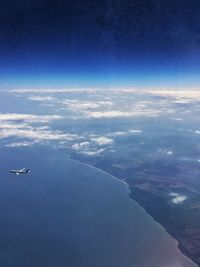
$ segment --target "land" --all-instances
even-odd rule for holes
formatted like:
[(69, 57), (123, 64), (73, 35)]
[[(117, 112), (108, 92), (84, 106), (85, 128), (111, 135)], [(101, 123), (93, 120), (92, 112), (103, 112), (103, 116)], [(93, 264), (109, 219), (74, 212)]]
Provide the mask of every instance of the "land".
[(130, 197), (136, 201), (158, 222), (166, 229), (166, 231), (178, 241), (178, 246), (182, 253), (189, 257), (191, 259), (200, 267), (200, 162), (187, 162), (172, 160), (157, 160), (147, 163), (138, 162), (136, 163), (132, 160), (116, 160), (116, 162), (112, 159), (107, 158), (85, 159), (79, 157), (78, 160), (83, 160), (92, 165), (105, 171), (126, 182), (130, 188)]

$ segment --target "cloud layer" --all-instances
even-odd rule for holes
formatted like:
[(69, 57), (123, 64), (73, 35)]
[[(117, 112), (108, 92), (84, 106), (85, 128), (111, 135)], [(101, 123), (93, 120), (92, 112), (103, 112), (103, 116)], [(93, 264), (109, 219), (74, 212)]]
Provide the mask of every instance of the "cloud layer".
[[(44, 105), (52, 105), (52, 108), (63, 111), (69, 111), (71, 116), (75, 118), (98, 119), (108, 119), (119, 118), (144, 117), (151, 118), (168, 115), (171, 116), (182, 110), (179, 105), (185, 105), (189, 103), (200, 101), (200, 90), (138, 90), (134, 88), (99, 89), (93, 88), (78, 88), (76, 89), (19, 89), (10, 91), (10, 94), (16, 95)], [(180, 120), (183, 118), (175, 116), (173, 120)], [(190, 111), (184, 110), (184, 114)]]
[(68, 133), (64, 133), (59, 130), (52, 130), (49, 126), (53, 121), (63, 119), (62, 116), (55, 115), (49, 116), (51, 115), (42, 115), (26, 114), (8, 113), (2, 114), (1, 112), (0, 117), (0, 139), (10, 138), (10, 137), (21, 140), (27, 139), (32, 141), (26, 141), (20, 142), (22, 141), (12, 143), (9, 145), (10, 147), (23, 146), (31, 145), (36, 142), (47, 141), (54, 141), (73, 140), (77, 138), (77, 134)]
[[(102, 155), (108, 149), (112, 150), (116, 142), (120, 142), (124, 138), (128, 138), (133, 141), (134, 135), (141, 136), (147, 135), (144, 129), (140, 129), (142, 124), (134, 125), (134, 121), (156, 121), (162, 123), (162, 119), (170, 119), (172, 123), (181, 125), (184, 121), (186, 116), (190, 116), (193, 111), (199, 112), (199, 105), (194, 104), (200, 101), (200, 91), (196, 90), (183, 90), (179, 91), (175, 90), (139, 90), (132, 88), (100, 89), (92, 88), (70, 89), (20, 89), (11, 91), (7, 94), (19, 102), (26, 103), (33, 107), (40, 109), (42, 104), (43, 112), (47, 111), (47, 115), (38, 115), (33, 112), (28, 113), (0, 113), (0, 139), (4, 139), (10, 137), (14, 139), (10, 147), (31, 145), (37, 142), (53, 141), (71, 148), (74, 152), (92, 156), (97, 155)], [(175, 153), (168, 148), (164, 148), (162, 155), (173, 156)], [(199, 135), (199, 129), (194, 129), (189, 133)], [(85, 125), (87, 130), (81, 130), (81, 125)], [(118, 126), (121, 122), (125, 122), (122, 127)], [(74, 125), (71, 128), (67, 126), (67, 131), (64, 126)], [(188, 108), (188, 103), (193, 104)], [(108, 125), (104, 128), (101, 128), (103, 125)], [(58, 126), (52, 128), (53, 124)]]
[(62, 116), (56, 115), (42, 115), (26, 114), (8, 113), (3, 113), (5, 114), (0, 113), (0, 122), (13, 121), (25, 121), (31, 123), (46, 123), (51, 122), (55, 120), (59, 120), (63, 118)]

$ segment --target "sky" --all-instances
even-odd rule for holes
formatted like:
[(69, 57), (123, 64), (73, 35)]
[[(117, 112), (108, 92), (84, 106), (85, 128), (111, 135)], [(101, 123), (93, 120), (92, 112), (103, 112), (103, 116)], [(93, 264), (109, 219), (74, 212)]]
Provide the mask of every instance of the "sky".
[(31, 87), (114, 87), (118, 86), (159, 87), (200, 87), (200, 77), (199, 73), (200, 65), (200, 2), (196, 0), (105, 0), (98, 1), (88, 0), (0, 0), (0, 88)]

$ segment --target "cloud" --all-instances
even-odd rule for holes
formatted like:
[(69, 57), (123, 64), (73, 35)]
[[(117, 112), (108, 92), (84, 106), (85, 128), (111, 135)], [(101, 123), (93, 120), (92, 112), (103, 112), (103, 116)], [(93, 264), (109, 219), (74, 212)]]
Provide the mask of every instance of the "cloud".
[(170, 98), (174, 100), (174, 103), (181, 104), (187, 104), (193, 102), (200, 101), (200, 90), (197, 90), (192, 89), (188, 90), (150, 90), (146, 92), (149, 94), (165, 97)]
[[(55, 120), (58, 120), (64, 117), (61, 116), (53, 115), (52, 116), (48, 115), (42, 115), (24, 114), (8, 113), (0, 114), (0, 139), (3, 139), (11, 137), (22, 139), (28, 139), (34, 142), (39, 141), (37, 142), (48, 141), (69, 141), (74, 140), (79, 138), (76, 134), (62, 132), (62, 131), (50, 129), (49, 125), (43, 125), (39, 126), (35, 123), (50, 123)], [(30, 144), (25, 142), (18, 142), (10, 144), (9, 143), (10, 147), (19, 146), (24, 146)]]
[(137, 134), (141, 133), (144, 131), (137, 129), (130, 129), (126, 131), (117, 131), (109, 133), (107, 136), (112, 136), (113, 137), (120, 136), (124, 136), (132, 134), (132, 133)]
[(132, 133), (142, 133), (144, 131), (137, 129), (130, 129), (129, 132)]
[[(179, 103), (184, 104), (188, 101), (195, 100), (198, 95), (200, 100), (200, 92), (194, 91), (190, 92), (170, 90), (150, 90), (146, 91), (133, 88), (100, 89), (92, 88), (72, 88), (70, 89), (20, 89), (9, 91), (15, 96), (22, 96), (32, 101), (38, 101), (43, 105), (52, 103), (53, 109), (59, 111), (59, 113), (55, 112), (54, 115), (44, 115), (28, 114), (8, 113), (0, 114), (0, 139), (10, 137), (19, 138), (21, 143), (26, 139), (30, 142), (55, 141), (64, 142), (64, 146), (68, 141), (70, 147), (76, 152), (92, 153), (94, 155), (100, 153), (98, 148), (111, 148), (115, 138), (128, 135), (138, 135), (144, 132), (140, 129), (131, 129), (131, 123), (123, 129), (118, 131), (109, 132), (105, 129), (101, 132), (102, 136), (99, 136), (100, 131), (97, 132), (93, 129), (90, 133), (86, 133), (81, 137), (77, 135), (63, 131), (50, 129), (51, 123), (68, 118), (77, 119), (87, 119), (86, 124), (90, 119), (95, 122), (99, 119), (111, 119), (111, 124), (120, 121), (116, 119), (126, 119), (127, 121), (131, 118), (151, 118), (168, 115), (172, 119), (181, 120), (179, 111), (180, 105), (182, 115), (185, 111)], [(173, 151), (166, 149), (162, 151), (164, 157), (173, 155)], [(193, 133), (200, 134), (199, 130), (193, 131)], [(63, 111), (63, 116), (55, 114), (59, 114)]]
[(177, 121), (183, 121), (183, 118), (176, 117), (172, 117), (171, 119)]
[(129, 133), (125, 131), (117, 131), (115, 132), (109, 133), (108, 136), (121, 136), (126, 135)]
[(68, 93), (75, 93), (73, 92), (80, 93), (94, 93), (99, 89), (93, 88), (72, 88), (64, 89), (66, 88), (60, 89), (47, 89), (49, 88), (43, 89), (44, 88), (38, 89), (34, 89), (34, 88), (32, 89), (20, 89), (10, 90), (10, 93), (19, 94), (29, 94), (31, 93), (44, 94), (48, 93), (49, 94)]
[(48, 96), (31, 96), (27, 98), (32, 101), (44, 102), (48, 102), (51, 101), (51, 102), (56, 100), (56, 98)]
[(110, 101), (104, 101), (94, 100), (90, 101), (86, 100), (80, 100), (74, 99), (72, 100), (65, 100), (60, 101), (60, 104), (64, 105), (65, 108), (72, 111), (77, 112), (82, 112), (92, 109), (99, 109), (104, 108), (108, 106), (112, 106), (112, 102)]
[(26, 141), (22, 142), (15, 142), (5, 145), (7, 147), (13, 148), (18, 147), (31, 146), (35, 144), (37, 142), (31, 142)]
[(0, 130), (5, 129), (5, 130), (8, 129), (8, 130), (13, 129), (18, 129), (31, 128), (31, 126), (26, 123), (19, 123), (21, 124), (14, 122), (1, 122), (0, 125)]
[(187, 198), (186, 196), (178, 196), (174, 198), (173, 197), (172, 202), (175, 204), (180, 204), (184, 202)]
[(173, 155), (173, 151), (167, 151), (166, 154), (169, 155)]
[(102, 154), (103, 151), (104, 153), (104, 149), (100, 148), (102, 149), (100, 149), (93, 151), (81, 151), (80, 153), (85, 155), (88, 156), (96, 156)]
[(63, 117), (59, 115), (39, 115), (27, 114), (9, 113), (3, 113), (5, 114), (0, 113), (0, 122), (9, 121), (25, 121), (31, 123), (42, 123), (51, 122), (51, 121), (63, 119)]
[[(169, 106), (171, 103), (166, 99), (156, 99), (156, 106), (155, 103), (155, 99), (145, 100), (141, 101), (141, 97), (149, 95), (160, 96), (160, 91), (153, 90), (147, 91), (141, 90), (137, 90), (134, 88), (97, 89), (98, 88), (73, 88), (71, 89), (42, 89), (38, 90), (32, 89), (19, 89), (10, 91), (14, 94), (32, 94), (29, 98), (30, 100), (44, 102), (43, 104), (49, 104), (57, 105), (58, 110), (68, 110), (72, 113), (67, 115), (76, 118), (94, 119), (109, 118), (107, 119), (117, 118), (146, 117), (157, 117), (161, 115), (172, 114), (176, 113), (176, 109)], [(66, 98), (65, 94), (69, 93), (76, 93)], [(56, 97), (50, 95), (48, 94), (57, 94)], [(76, 99), (71, 99), (72, 96)]]
[(95, 119), (104, 118), (122, 118), (137, 117), (141, 116), (152, 117), (156, 117), (160, 115), (160, 111), (159, 110), (147, 109), (146, 110), (130, 111), (110, 110), (112, 111), (91, 111), (85, 112), (85, 116), (88, 118), (97, 118)]
[(96, 110), (112, 106), (112, 102), (107, 100), (105, 101), (99, 100), (95, 100), (73, 99), (65, 99), (57, 98), (49, 96), (35, 96), (31, 95), (33, 96), (28, 97), (29, 100), (41, 102), (43, 103), (43, 105), (53, 106), (57, 105), (59, 107), (57, 108), (61, 110), (65, 109), (74, 112), (80, 112), (83, 114), (84, 111), (91, 110)]
[(3, 129), (0, 130), (0, 139), (2, 139), (10, 137), (25, 138), (40, 141), (44, 140), (48, 141), (71, 140), (78, 138), (78, 136), (74, 134), (66, 133), (56, 130), (49, 130), (41, 129), (36, 127), (32, 127), (24, 128), (19, 129), (11, 127), (9, 130), (9, 128)]
[[(20, 89), (10, 90), (10, 93), (15, 94), (28, 94), (32, 93), (37, 94), (61, 94), (66, 93), (64, 94), (71, 93), (81, 93), (101, 95), (112, 96), (122, 95), (125, 97), (127, 96), (133, 98), (133, 96), (138, 95), (138, 96), (143, 95), (147, 96), (148, 95), (158, 96), (163, 97), (170, 98), (172, 99), (174, 103), (186, 104), (195, 101), (200, 101), (200, 90), (196, 89), (166, 90), (168, 89), (161, 88), (163, 89), (150, 89), (146, 90), (135, 88), (116, 88), (112, 89), (108, 88), (100, 88), (102, 89), (94, 88), (76, 88), (48, 89), (36, 89), (32, 88), (34, 89)], [(155, 101), (140, 101), (138, 104), (142, 107), (144, 107), (148, 105), (153, 103)], [(165, 102), (164, 98), (158, 102)]]
[(101, 136), (99, 137), (95, 137), (91, 138), (91, 142), (92, 141), (99, 145), (105, 145), (113, 143), (113, 139), (107, 137)]
[[(88, 139), (91, 141), (86, 141), (78, 142), (74, 143), (71, 147), (73, 151), (77, 153), (82, 154), (89, 156), (93, 156), (100, 155), (104, 150), (105, 152), (106, 147), (106, 145), (111, 145), (109, 144), (113, 143), (113, 139), (104, 136), (92, 135), (88, 135), (84, 137)], [(105, 147), (101, 148), (98, 147), (101, 146), (105, 146)]]
[(188, 197), (184, 195), (182, 195), (178, 193), (172, 192), (173, 193), (169, 193), (171, 194), (169, 195), (173, 197), (171, 201), (175, 204), (182, 204)]
[(174, 154), (174, 152), (170, 150), (164, 149), (159, 149), (158, 152), (162, 153), (162, 154), (170, 156)]
[(139, 90), (135, 88), (113, 88), (115, 89), (107, 88), (59, 88), (55, 89), (49, 88), (44, 89), (44, 88), (37, 89), (33, 88), (27, 88), (22, 89), (18, 89), (10, 90), (10, 93), (17, 94), (28, 94), (32, 93), (43, 94), (49, 93), (47, 94), (56, 94), (61, 93), (59, 94), (68, 93), (79, 93), (96, 94), (100, 94), (104, 93), (109, 94), (107, 93), (118, 94), (130, 94), (138, 92), (139, 93), (144, 92), (141, 90)]
[(73, 150), (75, 150), (79, 151), (79, 150), (87, 148), (90, 144), (90, 143), (86, 141), (84, 142), (76, 143), (71, 146)]

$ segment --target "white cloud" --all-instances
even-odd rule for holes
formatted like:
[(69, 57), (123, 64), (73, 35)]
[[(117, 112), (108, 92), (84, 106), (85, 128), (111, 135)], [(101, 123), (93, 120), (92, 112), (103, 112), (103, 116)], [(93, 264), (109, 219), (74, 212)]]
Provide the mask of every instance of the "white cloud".
[(150, 90), (146, 92), (149, 94), (156, 95), (170, 98), (174, 100), (174, 104), (175, 103), (185, 104), (193, 102), (200, 101), (200, 90), (197, 90), (192, 89), (188, 90)]
[(28, 99), (32, 101), (44, 102), (48, 102), (51, 101), (51, 102), (56, 100), (56, 98), (48, 96), (30, 96)]
[(169, 155), (173, 155), (173, 151), (167, 151), (166, 154)]
[(20, 89), (10, 90), (10, 93), (23, 94), (37, 93), (38, 94), (46, 94), (46, 93), (50, 94), (67, 93), (75, 93), (73, 92), (82, 93), (94, 93), (99, 89), (93, 88), (72, 88), (64, 89), (66, 88), (60, 89), (47, 89), (49, 88), (43, 89), (44, 88), (38, 89), (34, 89), (34, 88), (32, 89)]
[(75, 99), (69, 100), (70, 99), (66, 100), (62, 100), (60, 103), (66, 107), (66, 109), (68, 109), (76, 112), (79, 111), (83, 111), (92, 109), (105, 108), (107, 106), (111, 106), (112, 104), (112, 102), (110, 101), (104, 101), (92, 100), (94, 101), (82, 100)]
[[(13, 137), (21, 139), (28, 139), (34, 141), (57, 141), (68, 140), (68, 141), (77, 139), (79, 137), (75, 134), (67, 133), (57, 130), (51, 130), (48, 125), (36, 126), (35, 123), (49, 123), (53, 121), (53, 120), (57, 120), (62, 118), (61, 116), (53, 115), (52, 116), (48, 115), (41, 115), (25, 114), (8, 113), (4, 114), (0, 114), (0, 139), (4, 139), (6, 138)], [(15, 143), (9, 145), (12, 147), (17, 145), (20, 146), (28, 144), (29, 143), (19, 142), (21, 143)]]
[(152, 117), (156, 117), (160, 115), (160, 111), (159, 110), (145, 109), (147, 110), (129, 111), (112, 110), (110, 111), (89, 111), (85, 112), (85, 116), (88, 118), (97, 118), (95, 119), (102, 118), (120, 118), (137, 117), (141, 116)]
[(86, 141), (84, 142), (76, 143), (72, 145), (72, 149), (77, 150), (79, 150), (87, 148), (90, 144), (90, 143)]
[[(104, 95), (106, 92), (106, 96), (115, 95), (121, 95), (121, 94), (130, 96), (131, 97), (137, 95), (149, 95), (165, 97), (169, 98), (169, 97), (174, 100), (174, 103), (179, 103), (184, 104), (189, 103), (192, 101), (200, 101), (200, 90), (198, 89), (182, 89), (176, 90), (170, 89), (170, 90), (162, 88), (163, 89), (150, 89), (146, 90), (137, 88), (117, 88), (113, 89), (109, 88), (100, 88), (102, 89), (94, 88), (77, 88), (47, 89), (49, 88), (43, 89), (36, 89), (32, 88), (34, 89), (20, 89), (10, 90), (10, 93), (19, 94), (28, 94), (32, 93), (39, 94), (55, 94), (62, 93), (60, 94), (67, 93), (84, 93), (89, 94)], [(145, 107), (147, 105), (154, 103), (154, 101), (152, 102), (148, 100), (145, 101), (141, 101), (137, 104), (141, 105), (141, 107)], [(166, 101), (162, 99), (161, 101)]]
[(142, 133), (144, 131), (137, 129), (130, 129), (129, 132), (132, 133)]
[(0, 122), (9, 121), (25, 121), (31, 123), (40, 123), (51, 122), (51, 121), (63, 119), (63, 117), (59, 115), (38, 115), (28, 114), (10, 113), (0, 113)]
[(22, 142), (14, 142), (6, 145), (4, 146), (12, 148), (19, 147), (30, 146), (36, 143), (37, 142), (31, 142), (26, 141)]
[(113, 139), (107, 137), (101, 136), (99, 137), (95, 137), (91, 138), (91, 142), (92, 141), (98, 144), (99, 145), (105, 145), (113, 143)]
[(64, 100), (66, 101), (62, 101), (62, 104), (66, 106), (66, 108), (73, 110), (73, 111), (89, 109), (94, 109), (99, 107), (99, 106), (98, 102), (91, 101), (87, 101), (73, 100)]
[(171, 192), (173, 193), (169, 193), (171, 194), (169, 195), (173, 197), (171, 201), (175, 204), (182, 204), (187, 198), (187, 196), (179, 194), (180, 193)]
[(90, 142), (88, 141), (77, 142), (72, 145), (71, 147), (73, 151), (79, 153), (79, 154), (83, 154), (89, 156), (95, 156), (100, 155), (104, 150), (105, 152), (105, 148), (99, 148), (99, 146), (103, 146), (111, 144), (113, 141), (113, 139), (103, 136), (92, 135), (94, 137), (90, 137), (92, 136), (90, 135), (84, 138), (89, 138)]
[(118, 131), (109, 133), (107, 136), (112, 136), (113, 137), (118, 136), (122, 136), (129, 135), (131, 133), (138, 134), (144, 132), (142, 130), (136, 129), (131, 129), (127, 131)]
[(22, 123), (18, 124), (20, 123), (6, 122), (1, 122), (0, 125), (0, 130), (5, 129), (9, 129), (7, 130), (14, 129), (18, 129), (31, 128), (31, 126), (26, 123)]
[(62, 110), (64, 109), (69, 110), (75, 112), (83, 112), (89, 110), (94, 110), (112, 106), (113, 103), (110, 101), (105, 101), (93, 99), (94, 100), (76, 99), (65, 99), (57, 98), (49, 96), (41, 95), (43, 96), (38, 96), (30, 95), (32, 96), (28, 97), (29, 100), (43, 102), (43, 105), (50, 105), (52, 106), (56, 104), (60, 107), (58, 109)]
[(121, 136), (129, 134), (127, 133), (129, 132), (121, 131), (118, 131), (110, 133), (109, 132), (108, 136)]
[(47, 130), (38, 128), (28, 127), (29, 128), (20, 129), (16, 129), (12, 128), (8, 129), (8, 128), (0, 130), (0, 139), (11, 137), (25, 138), (39, 141), (45, 140), (50, 141), (56, 140), (54, 141), (63, 140), (73, 140), (77, 138), (77, 135), (68, 133), (64, 133), (60, 131), (56, 130)]
[(174, 154), (174, 152), (170, 150), (163, 149), (159, 149), (158, 152), (162, 153), (162, 154), (170, 156)]
[(95, 156), (100, 155), (103, 151), (104, 153), (104, 149), (100, 148), (102, 149), (100, 149), (93, 151), (82, 151), (79, 153), (89, 156)]
[(183, 119), (182, 118), (174, 117), (170, 119), (178, 121), (183, 121)]
[[(155, 104), (155, 100), (148, 100), (146, 97), (145, 100), (141, 101), (141, 97), (145, 94), (145, 97), (152, 94), (156, 96), (160, 96), (161, 92), (157, 90), (151, 90), (147, 91), (141, 90), (137, 90), (134, 88), (119, 88), (111, 89), (103, 88), (105, 89), (89, 88), (73, 88), (71, 89), (41, 89), (37, 90), (33, 89), (22, 89), (12, 90), (11, 92), (15, 94), (32, 94), (29, 98), (34, 101), (42, 101), (46, 104), (50, 105), (52, 101), (52, 103), (58, 105), (58, 110), (68, 110), (71, 112), (70, 116), (75, 116), (75, 118), (91, 118), (95, 119), (106, 118), (118, 118), (141, 117), (157, 117), (163, 114), (174, 114), (176, 111), (176, 109), (169, 106), (170, 102), (167, 100), (156, 100), (156, 106)], [(65, 94), (70, 93), (77, 93), (71, 96), (75, 97), (78, 95), (77, 99), (72, 99), (66, 98)], [(50, 96), (48, 95), (57, 93), (61, 95), (58, 97)], [(169, 92), (165, 90), (164, 96), (168, 96)], [(81, 100), (79, 93), (81, 93)], [(174, 99), (175, 102), (178, 99)], [(34, 96), (33, 94), (37, 94)]]

